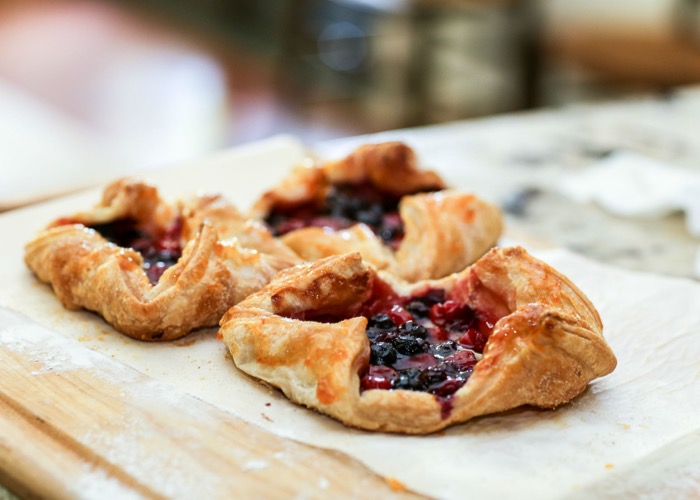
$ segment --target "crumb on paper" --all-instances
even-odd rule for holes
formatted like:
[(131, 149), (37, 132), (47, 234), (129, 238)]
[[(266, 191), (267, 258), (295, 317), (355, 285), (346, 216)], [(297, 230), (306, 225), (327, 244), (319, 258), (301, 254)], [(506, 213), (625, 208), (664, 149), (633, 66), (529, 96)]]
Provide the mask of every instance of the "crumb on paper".
[(606, 463), (605, 466), (605, 468), (609, 470), (614, 468), (614, 464), (610, 463)]
[(406, 491), (406, 487), (403, 483), (396, 479), (392, 477), (385, 477), (384, 479), (392, 490), (398, 492), (402, 492)]
[(266, 420), (266, 421), (273, 422), (273, 419), (272, 419), (264, 413), (261, 413), (262, 418)]
[(630, 424), (621, 424), (622, 429), (625, 430), (629, 430), (631, 428)]

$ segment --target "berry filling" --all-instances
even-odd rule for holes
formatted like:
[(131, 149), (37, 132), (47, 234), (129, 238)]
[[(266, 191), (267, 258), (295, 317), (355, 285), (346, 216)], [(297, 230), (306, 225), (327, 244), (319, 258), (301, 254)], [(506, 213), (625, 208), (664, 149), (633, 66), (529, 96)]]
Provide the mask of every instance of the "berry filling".
[(400, 296), (386, 283), (379, 279), (375, 279), (370, 297), (361, 306), (345, 315), (329, 315), (310, 310), (294, 316), (298, 319), (325, 322), (334, 322), (351, 317), (363, 316), (368, 319), (366, 334), (370, 344), (370, 361), (368, 370), (361, 374), (361, 390), (377, 389), (422, 391), (433, 394), (441, 404), (443, 417), (448, 417), (452, 407), (451, 399), (455, 392), (466, 383), (481, 357), (496, 320), (489, 315), (454, 300), (443, 289), (430, 289), (414, 296)]
[(180, 238), (182, 227), (182, 222), (179, 218), (169, 229), (154, 231), (147, 231), (132, 218), (126, 218), (103, 224), (89, 226), (99, 233), (107, 240), (121, 247), (132, 248), (141, 254), (143, 258), (143, 267), (152, 285), (157, 284), (163, 273), (178, 261), (182, 253), (182, 247)]
[(409, 297), (399, 297), (386, 283), (376, 280), (371, 298), (363, 306), (359, 314), (368, 318), (366, 332), (371, 349), (369, 370), (361, 376), (361, 390), (377, 389), (422, 391), (433, 394), (441, 404), (443, 419), (448, 416), (452, 408), (452, 395), (466, 383), (480, 359), (495, 322), (466, 305), (452, 300), (442, 289), (431, 289), (421, 295)]
[(389, 247), (396, 250), (404, 237), (404, 227), (398, 212), (399, 197), (382, 192), (370, 184), (340, 184), (332, 186), (326, 197), (320, 203), (312, 202), (292, 207), (288, 206), (277, 207), (264, 219), (274, 236), (280, 236), (295, 230), (307, 227), (320, 227), (335, 230), (345, 229), (357, 223), (364, 223)]
[(399, 389), (429, 392), (441, 398), (449, 398), (466, 383), (482, 354), (493, 325), (466, 304), (461, 304), (449, 299), (443, 290), (433, 289), (420, 296), (408, 297), (386, 296), (368, 302), (360, 313), (368, 318), (366, 333), (370, 343), (371, 354), (369, 370), (361, 377), (361, 389)]

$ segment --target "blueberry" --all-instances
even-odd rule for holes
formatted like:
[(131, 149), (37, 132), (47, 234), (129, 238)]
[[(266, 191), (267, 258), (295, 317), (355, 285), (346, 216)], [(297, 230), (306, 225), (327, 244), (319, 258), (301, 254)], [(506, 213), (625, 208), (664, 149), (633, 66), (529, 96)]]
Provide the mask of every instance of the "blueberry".
[(448, 378), (460, 381), (463, 383), (467, 381), (473, 371), (473, 368), (467, 368), (461, 367), (453, 363), (452, 364), (449, 359), (445, 362), (440, 364), (439, 366), (446, 374)]
[(351, 217), (352, 213), (357, 205), (356, 200), (336, 187), (336, 188), (331, 189), (325, 200), (325, 206), (323, 211), (334, 217)]
[(349, 204), (347, 199), (343, 197), (338, 197), (330, 204), (326, 212), (333, 217), (338, 218), (352, 218), (352, 210)]
[[(387, 243), (393, 243), (403, 235), (403, 225), (397, 212), (399, 198), (392, 196), (388, 196), (369, 184), (354, 185), (350, 184), (340, 184), (332, 187), (327, 195), (322, 208), (322, 215), (365, 223), (383, 240)], [(387, 217), (387, 214), (396, 214), (392, 217)]]
[(413, 336), (406, 334), (399, 334), (393, 341), (394, 348), (400, 353), (409, 356), (419, 354), (424, 352), (424, 347), (423, 349), (424, 341)]
[(423, 326), (412, 321), (408, 321), (399, 327), (399, 334), (404, 334), (412, 336), (418, 338), (425, 339), (428, 335), (428, 330)]
[(366, 335), (371, 342), (391, 342), (398, 334), (396, 327), (391, 317), (386, 314), (378, 314), (368, 319), (368, 325), (366, 329)]
[(396, 326), (388, 314), (378, 314), (368, 319), (368, 327), (375, 328), (381, 330), (388, 330)]
[(366, 202), (355, 193), (356, 188), (351, 185), (337, 185), (329, 193), (326, 199), (326, 204), (332, 212), (336, 211), (341, 212), (349, 216), (366, 207)]
[(442, 303), (446, 301), (446, 295), (444, 289), (431, 289), (421, 297), (417, 297), (417, 299), (422, 301), (427, 305), (431, 306), (438, 303)]
[(373, 365), (382, 365), (386, 366), (395, 363), (397, 359), (397, 352), (391, 344), (386, 342), (379, 342), (371, 346), (371, 352), (370, 363)]
[(389, 242), (387, 241), (392, 241), (394, 238), (400, 234), (400, 231), (399, 231), (395, 229), (387, 228), (380, 227), (379, 229), (378, 236), (384, 241)]
[(431, 391), (429, 390), (434, 389), (444, 382), (448, 377), (447, 373), (440, 367), (435, 367), (424, 370), (419, 377), (419, 379), (423, 390)]
[(382, 331), (377, 337), (377, 342), (388, 342), (393, 343), (394, 339), (398, 337), (399, 333), (396, 329), (392, 329), (387, 331)]
[(380, 336), (384, 333), (384, 330), (376, 329), (378, 328), (368, 327), (366, 330), (366, 335), (370, 341), (371, 342), (376, 342)]
[(447, 340), (447, 341), (431, 346), (431, 353), (435, 356), (442, 359), (446, 358), (454, 354), (458, 349), (457, 343), (453, 340)]
[(121, 247), (133, 247), (134, 243), (139, 240), (150, 240), (151, 238), (148, 234), (137, 227), (137, 221), (130, 218), (123, 218), (108, 223), (91, 225), (90, 227), (107, 240)]
[(420, 319), (424, 319), (429, 317), (430, 307), (423, 302), (419, 300), (413, 300), (405, 307), (415, 318)]
[(368, 225), (372, 227), (377, 227), (382, 223), (383, 215), (383, 211), (381, 205), (372, 204), (368, 208), (360, 210), (356, 213), (356, 219), (357, 221)]
[(417, 391), (422, 389), (422, 385), (420, 381), (421, 371), (415, 368), (410, 368), (405, 370), (399, 371), (395, 380), (393, 388), (396, 389), (412, 390)]
[(353, 218), (357, 219), (357, 213), (368, 208), (369, 206), (366, 201), (361, 198), (355, 197), (350, 194), (346, 199), (346, 206), (349, 213)]
[(449, 378), (459, 378), (461, 372), (458, 367), (451, 363), (447, 359), (447, 362), (443, 362), (438, 365), (446, 374)]

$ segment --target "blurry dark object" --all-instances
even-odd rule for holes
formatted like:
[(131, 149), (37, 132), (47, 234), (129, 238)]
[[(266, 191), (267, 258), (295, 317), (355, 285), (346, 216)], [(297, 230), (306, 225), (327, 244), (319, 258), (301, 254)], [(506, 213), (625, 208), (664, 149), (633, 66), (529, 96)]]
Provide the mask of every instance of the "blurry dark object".
[[(43, 9), (80, 4), (117, 10), (144, 34), (144, 48), (162, 31), (170, 42), (211, 60), (214, 72), (220, 70), (227, 99), (227, 143), (244, 142), (282, 132), (293, 133), (308, 142), (350, 135), (464, 119), (543, 106), (610, 98), (641, 92), (669, 92), (676, 86), (700, 81), (700, 0), (466, 0), (198, 0), (122, 0), (116, 3), (97, 0), (32, 0), (0, 0), (0, 5), (43, 5)], [(90, 105), (82, 84), (96, 73), (78, 64), (75, 70), (63, 68), (76, 51), (50, 41), (45, 46), (60, 54), (40, 60), (41, 69), (62, 66), (48, 77), (29, 75), (37, 88), (50, 87), (51, 93), (61, 90), (81, 105)], [(97, 34), (89, 35), (89, 28), (71, 30), (91, 42), (79, 44), (95, 64), (110, 69), (116, 61), (100, 47), (100, 41), (109, 30), (91, 26)], [(129, 49), (135, 36), (127, 29), (114, 38), (114, 44)], [(147, 88), (139, 83), (131, 93)], [(6, 51), (14, 61), (17, 50)], [(78, 9), (66, 9), (74, 18)], [(140, 107), (120, 104), (119, 109)], [(40, 28), (42, 42), (48, 34)]]
[(295, 0), (289, 2), (282, 33), (283, 38), (278, 56), (276, 76), (278, 88), (285, 100), (299, 112), (315, 114), (332, 114), (356, 121), (359, 117), (353, 116), (352, 103), (368, 94), (372, 78), (372, 60), (375, 15), (382, 15), (373, 8), (350, 6), (339, 3), (320, 0)]
[(526, 0), (472, 1), (468, 2), (446, 1), (435, 2), (386, 0), (372, 2), (357, 0), (290, 0), (286, 2), (242, 0), (237, 1), (207, 0), (195, 4), (182, 0), (123, 0), (136, 5), (155, 8), (221, 42), (223, 58), (228, 53), (239, 61), (243, 52), (245, 59), (265, 73), (264, 84), (272, 83), (276, 97), (300, 119), (317, 124), (339, 123), (356, 133), (440, 122), (526, 108), (536, 103), (539, 68), (535, 9), (537, 2)]
[(535, 103), (536, 48), (533, 35), (534, 3), (525, 1), (497, 2), (383, 2), (296, 0), (285, 19), (286, 27), (278, 75), (282, 92), (303, 109), (325, 108), (337, 116), (349, 116), (373, 130), (420, 125), (529, 107)]

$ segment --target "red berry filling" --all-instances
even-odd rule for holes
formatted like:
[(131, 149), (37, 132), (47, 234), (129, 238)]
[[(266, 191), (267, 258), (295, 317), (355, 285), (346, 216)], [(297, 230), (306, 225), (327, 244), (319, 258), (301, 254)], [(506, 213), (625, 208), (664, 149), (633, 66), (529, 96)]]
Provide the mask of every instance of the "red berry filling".
[(127, 218), (103, 224), (89, 226), (109, 241), (121, 247), (132, 248), (143, 256), (143, 267), (152, 285), (156, 285), (164, 272), (178, 261), (182, 253), (181, 238), (182, 222), (179, 218), (170, 228), (153, 233), (146, 230), (133, 219)]
[(279, 236), (306, 227), (321, 227), (336, 230), (345, 229), (359, 222), (367, 225), (388, 246), (397, 249), (404, 235), (403, 224), (398, 213), (399, 197), (382, 192), (370, 184), (355, 185), (351, 184), (339, 184), (332, 187), (324, 200), (320, 203), (308, 203), (293, 207), (277, 207), (264, 219), (274, 236)]
[(361, 374), (361, 391), (373, 389), (393, 390), (398, 389), (432, 393), (440, 403), (443, 419), (448, 416), (452, 408), (452, 397), (468, 380), (481, 357), (495, 323), (494, 317), (473, 309), (468, 305), (452, 300), (444, 289), (430, 289), (416, 296), (400, 296), (385, 282), (378, 278), (373, 281), (370, 297), (358, 307), (348, 310), (346, 314), (326, 314), (311, 309), (287, 316), (302, 320), (332, 323), (352, 317), (363, 316), (367, 319), (366, 335), (370, 344), (370, 362), (367, 371)]
[(361, 389), (398, 389), (428, 392), (435, 395), (443, 404), (443, 414), (448, 414), (451, 407), (447, 402), (459, 388), (465, 384), (482, 354), (493, 325), (469, 306), (449, 299), (443, 290), (432, 289), (419, 296), (399, 297), (384, 283), (377, 281), (372, 298), (364, 304), (360, 314), (368, 318), (366, 333), (370, 343), (371, 354), (369, 370), (361, 377)]

